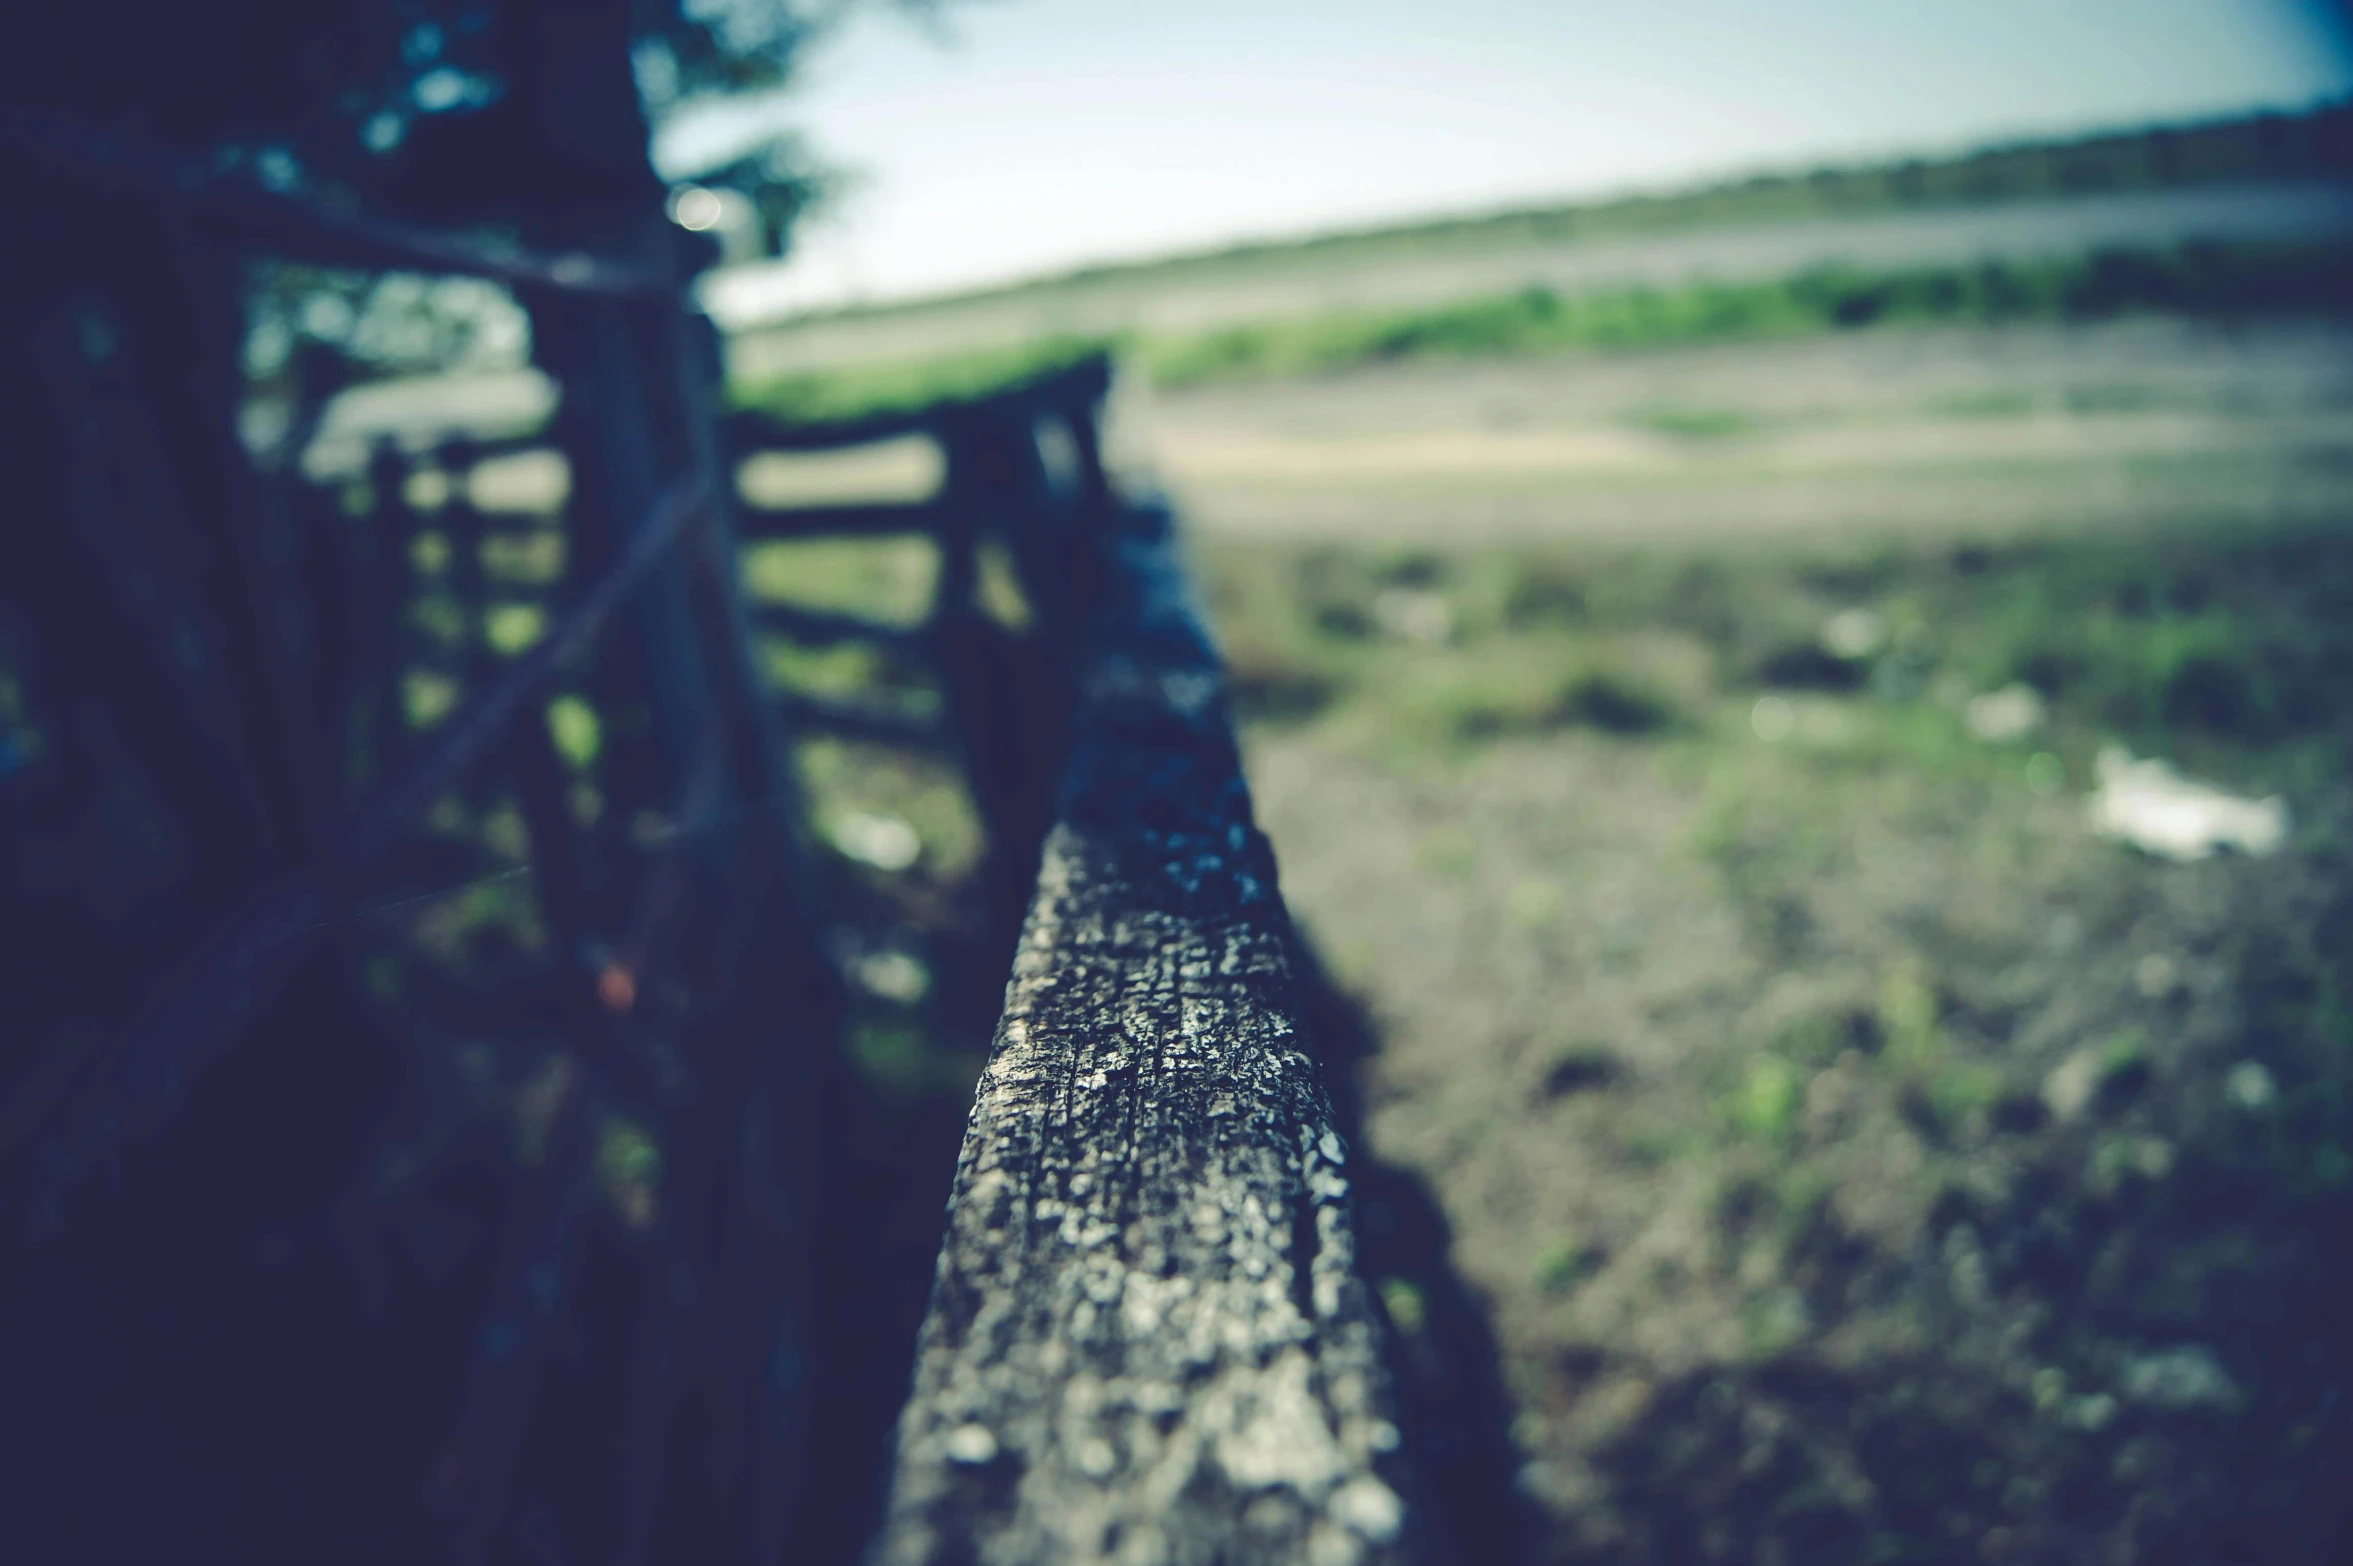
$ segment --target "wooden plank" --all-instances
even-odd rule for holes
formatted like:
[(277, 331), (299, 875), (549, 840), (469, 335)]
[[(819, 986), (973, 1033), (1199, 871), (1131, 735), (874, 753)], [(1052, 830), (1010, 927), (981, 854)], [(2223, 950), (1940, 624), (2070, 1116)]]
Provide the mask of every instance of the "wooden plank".
[(1070, 762), (995, 1043), (968, 1126), (877, 1559), (887, 1566), (1128, 1561), (1161, 1563), (1390, 1562), (1414, 1554), (1373, 1304), (1354, 1270), (1348, 1163), (1302, 1026), (1300, 974), (1269, 848), (1253, 825), (1214, 660), (1185, 600), (1171, 541), (1147, 513), (1126, 514), (1105, 577), (1107, 605), (1085, 662)]
[[(988, 955), (999, 963), (1010, 961), (1028, 907), (1067, 754), (1078, 639), (1086, 632), (1086, 614), (1027, 569), (1045, 555), (1076, 554), (1071, 539), (1099, 540), (1101, 510), (1080, 526), (1058, 512), (1038, 454), (1033, 420), (1001, 417), (967, 419), (942, 438), (946, 461), (943, 492), (958, 524), (942, 533), (932, 628), (936, 663), (961, 751), (967, 789), (983, 825), (985, 850), (977, 887)], [(1027, 614), (1027, 625), (1015, 631), (980, 603), (980, 552), (984, 531), (1009, 544)]]

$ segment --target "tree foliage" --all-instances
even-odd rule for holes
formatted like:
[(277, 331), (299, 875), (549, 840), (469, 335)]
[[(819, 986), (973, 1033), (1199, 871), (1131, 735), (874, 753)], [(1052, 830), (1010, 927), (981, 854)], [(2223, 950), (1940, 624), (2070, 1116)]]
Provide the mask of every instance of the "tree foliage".
[[(275, 186), (316, 188), (421, 220), (523, 226), (558, 197), (592, 201), (646, 185), (645, 123), (710, 95), (782, 86), (804, 46), (845, 11), (843, 0), (231, 0), (211, 6), (143, 6), (130, 18), (114, 6), (45, 7), (0, 55), (0, 99), (12, 112), (156, 140), (219, 167), (241, 168)], [(777, 218), (805, 205), (810, 173), (794, 142), (784, 138), (739, 154), (723, 176)], [(587, 60), (599, 71), (627, 72), (644, 111), (632, 124), (587, 115), (552, 86), (576, 87)]]

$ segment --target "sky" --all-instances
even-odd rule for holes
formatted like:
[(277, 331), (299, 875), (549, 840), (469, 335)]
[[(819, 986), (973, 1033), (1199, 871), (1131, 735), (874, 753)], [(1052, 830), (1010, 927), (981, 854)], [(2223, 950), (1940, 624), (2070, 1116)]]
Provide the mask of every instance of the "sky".
[(2353, 59), (2338, 28), (2291, 0), (1576, 0), (948, 0), (939, 26), (872, 2), (806, 55), (794, 86), (776, 100), (670, 126), (657, 152), (678, 158), (758, 123), (789, 126), (849, 177), (840, 198), (802, 230), (792, 255), (761, 288), (777, 307), (822, 306), (947, 292), (1092, 264), (1335, 229), (1686, 184), (1751, 171), (1963, 149), (1993, 140), (2304, 105), (2353, 90)]

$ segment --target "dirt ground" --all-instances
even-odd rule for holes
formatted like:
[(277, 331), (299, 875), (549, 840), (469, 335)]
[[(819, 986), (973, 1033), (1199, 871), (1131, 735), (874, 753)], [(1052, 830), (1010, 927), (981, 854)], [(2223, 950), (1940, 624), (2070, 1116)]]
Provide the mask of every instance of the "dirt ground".
[(2099, 325), (1892, 331), (1571, 359), (1387, 366), (1312, 382), (1222, 386), (1166, 395), (1135, 409), (1126, 445), (1169, 485), (1203, 535), (1454, 540), (1554, 537), (1851, 533), (1858, 528), (2014, 533), (2078, 526), (2323, 521), (2341, 513), (2353, 451), (2353, 330), (2338, 322), (2215, 323), (2142, 318)]
[[(1536, 1559), (1625, 1561), (2316, 1561), (2342, 1558), (2349, 1360), (2340, 1304), (2353, 1211), (2353, 793), (2346, 789), (2353, 533), (2232, 529), (2045, 543), (1792, 544), (1741, 551), (1487, 542), (1457, 549), (1204, 540), (1199, 551), (1245, 704), (1248, 768), (1293, 909), (1338, 980), (1367, 1006), (1378, 1045), (1361, 1070), (1369, 1152), (1425, 1181), (1452, 1232), (1452, 1261), (1496, 1343), (1517, 1496), (1535, 1513)], [(2120, 742), (2287, 807), (2295, 827), (2277, 853), (2174, 863), (2097, 836), (2087, 821), (2099, 746)], [(1426, 1278), (1378, 1280), (1404, 1339), (1443, 1330)], [(1987, 739), (1982, 696), (2003, 691), (2031, 720)]]
[[(1448, 1364), (1446, 1289), (1459, 1286), (1499, 1369), (1503, 1442), (1532, 1537), (1491, 1551), (1577, 1561), (2317, 1561), (2343, 1558), (2352, 1360), (2339, 1306), (2353, 1224), (2353, 714), (2353, 334), (2328, 323), (2247, 329), (2147, 320), (2090, 328), (1885, 334), (1541, 364), (1398, 368), (1285, 387), (1208, 389), (1149, 409), (1155, 457), (1196, 525), (1196, 554), (1243, 703), (1249, 772), (1292, 907), (1338, 982), (1365, 1005), (1374, 1047), (1359, 1069), (1369, 1153), (1425, 1185), (1451, 1237), (1452, 1276), (1379, 1280), (1412, 1363)], [(2100, 837), (2089, 825), (2101, 747), (2116, 744), (2286, 809), (2294, 827), (2277, 853), (2176, 863)]]
[[(2223, 1125), (2233, 1074), (2261, 1055), (2231, 956), (2255, 940), (2292, 939), (2340, 887), (2305, 869), (2137, 866), (2086, 840), (2072, 802), (2035, 801), (1991, 822), (1959, 802), (1871, 801), (1829, 851), (1840, 863), (1756, 910), (1693, 847), (1709, 820), (1704, 793), (1598, 741), (1507, 746), (1437, 788), (1298, 743), (1264, 742), (1253, 761), (1294, 904), (1376, 1015), (1384, 1045), (1370, 1076), (1372, 1150), (1427, 1176), (1456, 1230), (1455, 1263), (1493, 1308), (1525, 1492), (1547, 1512), (1560, 1553), (1609, 1559), (1969, 1558), (2127, 1561), (2230, 1558), (2215, 1528), (2262, 1530), (2283, 1559), (2327, 1559), (2313, 1520), (2246, 1517), (2264, 1498), (2229, 1494), (2243, 1419), (2284, 1445), (2335, 1413), (2308, 1385), (2326, 1300), (2261, 1298), (2281, 1270), (2310, 1286), (2318, 1237), (2258, 1225), (2262, 1197), (2199, 1192), (2212, 1152), (2183, 1169), (2181, 1116), (2228, 1141), (2261, 1128)], [(1946, 1089), (1968, 1105), (1948, 1124), (1886, 1060), (1886, 1014), (1922, 993), (1988, 1076)], [(2167, 1079), (2164, 1103), (2051, 1110), (2070, 1074), (2145, 1035)], [(1748, 1075), (1789, 1035), (1804, 1041), (1786, 1074)], [(2177, 1536), (2185, 1512), (2206, 1537)]]

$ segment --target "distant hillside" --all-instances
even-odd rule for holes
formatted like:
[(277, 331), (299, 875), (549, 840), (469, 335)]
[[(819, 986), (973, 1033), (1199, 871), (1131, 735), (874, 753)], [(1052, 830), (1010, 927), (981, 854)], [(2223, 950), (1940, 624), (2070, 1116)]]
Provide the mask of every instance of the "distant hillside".
[(2294, 114), (2268, 113), (2206, 122), (2118, 131), (2063, 141), (2031, 141), (1990, 147), (1956, 157), (1764, 174), (1698, 188), (1261, 242), (1155, 260), (1090, 267), (956, 295), (798, 315), (794, 323), (911, 313), (1113, 285), (1144, 287), (1240, 270), (1256, 273), (1404, 255), (1648, 234), (1679, 229), (2210, 185), (2353, 177), (2353, 100)]

